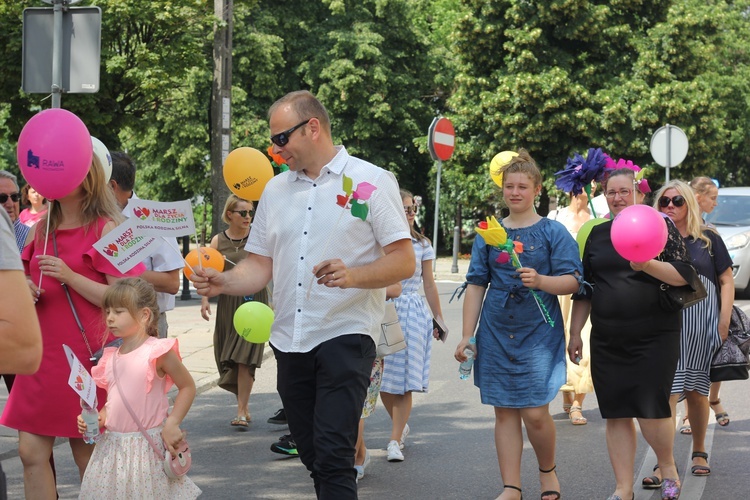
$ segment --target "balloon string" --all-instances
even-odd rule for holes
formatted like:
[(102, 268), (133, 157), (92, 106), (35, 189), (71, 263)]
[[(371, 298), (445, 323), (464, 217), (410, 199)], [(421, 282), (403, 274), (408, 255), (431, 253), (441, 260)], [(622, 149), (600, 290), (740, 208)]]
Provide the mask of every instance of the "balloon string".
[[(325, 257), (326, 252), (334, 234), (339, 223), (344, 213), (347, 209), (343, 207), (339, 217), (333, 227), (329, 232), (329, 236), (321, 252), (321, 258)], [(315, 280), (315, 274), (313, 273), (308, 286), (306, 297), (307, 300), (309, 300), (311, 292), (312, 287)]]
[[(49, 200), (49, 205), (46, 218), (46, 224), (47, 224), (46, 228), (44, 244), (43, 249), (43, 255), (47, 255), (47, 248), (49, 240), (50, 218), (51, 211), (53, 207), (51, 206), (56, 200)], [(42, 283), (43, 274), (40, 270), (38, 285), (37, 288), (39, 293)]]
[[(198, 237), (197, 228), (195, 234), (197, 248), (198, 258), (198, 264), (200, 269), (203, 270), (202, 259), (200, 258), (202, 253), (200, 241)], [(188, 267), (194, 272), (192, 268), (188, 263)]]

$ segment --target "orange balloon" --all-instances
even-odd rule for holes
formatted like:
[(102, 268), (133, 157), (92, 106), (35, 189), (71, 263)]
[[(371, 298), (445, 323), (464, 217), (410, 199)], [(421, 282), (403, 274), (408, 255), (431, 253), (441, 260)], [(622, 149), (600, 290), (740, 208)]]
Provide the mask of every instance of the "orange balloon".
[[(198, 249), (192, 250), (186, 255), (185, 260), (193, 269), (197, 269), (202, 265), (203, 268), (212, 268), (222, 273), (225, 263), (224, 256), (216, 249), (209, 247), (201, 247)], [(193, 273), (190, 268), (186, 265), (183, 270), (183, 272), (186, 278), (190, 279)], [(199, 249), (201, 254), (200, 265), (199, 262)]]
[(273, 177), (273, 170), (270, 162), (265, 154), (253, 148), (247, 147), (242, 147), (231, 151), (224, 162), (223, 173), (225, 182), (231, 191), (241, 198), (252, 201), (259, 200), (267, 182)]

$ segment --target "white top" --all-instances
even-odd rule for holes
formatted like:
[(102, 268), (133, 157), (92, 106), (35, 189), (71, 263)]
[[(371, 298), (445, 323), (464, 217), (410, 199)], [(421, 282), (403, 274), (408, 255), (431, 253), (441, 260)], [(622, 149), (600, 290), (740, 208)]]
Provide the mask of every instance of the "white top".
[[(411, 239), (396, 180), (392, 173), (349, 155), (343, 146), (337, 146), (338, 154), (322, 169), (318, 178), (314, 181), (301, 172), (288, 171), (270, 179), (259, 202), (246, 248), (248, 252), (272, 258), (273, 264), (275, 319), (272, 327), (271, 344), (282, 352), (308, 352), (323, 342), (345, 334), (366, 334), (374, 337), (384, 315), (385, 289), (352, 289), (328, 288), (313, 281), (312, 267), (324, 260), (339, 258), (350, 268), (374, 262), (383, 255), (382, 247), (403, 239)], [(355, 192), (359, 183), (368, 182), (377, 188), (366, 202), (369, 208), (366, 221), (352, 215), (351, 210), (337, 204), (338, 196), (344, 197), (344, 175), (352, 179), (352, 188)]]
[(20, 253), (16, 245), (15, 234), (11, 221), (6, 211), (0, 207), (0, 270), (24, 270), (20, 257)]
[[(185, 265), (182, 257), (182, 253), (175, 238), (169, 237), (159, 237), (154, 245), (157, 246), (156, 250), (148, 257), (143, 262), (147, 270), (161, 272), (171, 271), (177, 269), (182, 269)], [(160, 312), (164, 313), (175, 308), (175, 295), (163, 292), (156, 292), (157, 302)], [(129, 218), (133, 213), (129, 200), (122, 214)], [(130, 200), (135, 200), (139, 199), (134, 192)]]

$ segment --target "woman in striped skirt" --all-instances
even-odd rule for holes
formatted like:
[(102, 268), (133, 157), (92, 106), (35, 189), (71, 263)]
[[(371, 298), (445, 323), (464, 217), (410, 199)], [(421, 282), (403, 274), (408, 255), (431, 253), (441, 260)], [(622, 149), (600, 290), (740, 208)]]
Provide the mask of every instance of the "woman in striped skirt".
[[(665, 184), (656, 196), (655, 208), (671, 219), (684, 239), (694, 266), (708, 293), (706, 299), (682, 311), (682, 324), (680, 346), (680, 355), (671, 392), (670, 401), (674, 417), (678, 400), (686, 399), (692, 431), (692, 476), (708, 476), (711, 472), (705, 447), (705, 437), (709, 415), (710, 364), (713, 355), (727, 336), (734, 297), (734, 285), (732, 271), (732, 261), (722, 239), (715, 230), (703, 225), (699, 206), (692, 189), (683, 181), (676, 180)], [(661, 482), (661, 476), (657, 470), (654, 475), (643, 479), (643, 488), (658, 488)]]
[[(437, 336), (437, 331), (433, 330), (432, 317), (443, 319), (438, 292), (432, 271), (432, 264), (435, 257), (435, 253), (428, 239), (415, 230), (414, 224), (417, 207), (414, 202), (414, 197), (409, 191), (401, 190), (401, 198), (411, 230), (411, 236), (417, 262), (414, 276), (402, 282), (402, 294), (394, 300), (397, 312), (407, 345), (406, 349), (388, 356), (383, 372), (381, 390), (381, 399), (392, 420), (392, 432), (387, 449), (387, 459), (392, 462), (405, 460), (403, 454), (404, 441), (409, 432), (408, 421), (412, 407), (412, 392), (426, 392), (428, 388), (432, 339)], [(422, 283), (429, 308), (428, 311), (424, 298), (418, 293)]]

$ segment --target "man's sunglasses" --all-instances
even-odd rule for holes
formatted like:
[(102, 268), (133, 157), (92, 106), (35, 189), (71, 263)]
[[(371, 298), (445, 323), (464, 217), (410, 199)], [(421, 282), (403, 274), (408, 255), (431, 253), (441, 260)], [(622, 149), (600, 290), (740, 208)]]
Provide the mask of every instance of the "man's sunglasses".
[(242, 217), (244, 218), (248, 216), (253, 217), (256, 211), (252, 210), (232, 210), (233, 213), (237, 213)]
[(289, 141), (289, 137), (294, 131), (303, 126), (307, 124), (312, 118), (306, 120), (285, 131), (279, 133), (270, 137), (270, 139), (276, 146), (282, 147), (286, 145)]
[(18, 193), (13, 193), (9, 195), (4, 193), (0, 195), (0, 203), (6, 203), (9, 197), (13, 202), (17, 202), (21, 199), (21, 195)]
[(660, 197), (658, 203), (661, 208), (665, 208), (669, 206), (670, 202), (676, 207), (682, 207), (686, 202), (685, 197), (678, 195), (671, 198), (664, 196)]

